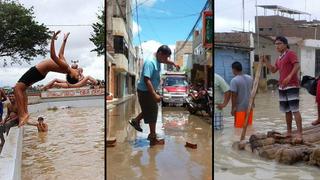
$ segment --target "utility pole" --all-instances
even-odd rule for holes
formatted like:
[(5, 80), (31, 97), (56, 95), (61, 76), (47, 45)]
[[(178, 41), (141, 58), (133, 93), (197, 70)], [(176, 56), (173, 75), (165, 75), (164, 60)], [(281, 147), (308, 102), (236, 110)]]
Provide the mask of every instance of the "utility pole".
[(242, 0), (242, 21), (243, 29), (243, 33), (245, 30), (245, 20), (244, 22), (245, 16), (244, 18), (245, 14), (245, 9), (244, 4), (244, 0)]

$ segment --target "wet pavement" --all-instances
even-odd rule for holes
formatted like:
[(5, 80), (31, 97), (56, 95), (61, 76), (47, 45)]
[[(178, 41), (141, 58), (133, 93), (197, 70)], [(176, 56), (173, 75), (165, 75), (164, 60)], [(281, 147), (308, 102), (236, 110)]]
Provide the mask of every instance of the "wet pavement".
[[(319, 179), (320, 172), (318, 167), (310, 166), (306, 165), (304, 162), (291, 165), (280, 164), (272, 160), (266, 160), (245, 151), (238, 151), (231, 148), (234, 141), (239, 141), (242, 129), (236, 129), (232, 126), (234, 122), (233, 117), (230, 117), (230, 103), (224, 111), (225, 118), (226, 117), (224, 122), (225, 126), (224, 130), (220, 131), (214, 130), (214, 179), (244, 179), (248, 180), (255, 179), (276, 179), (280, 180), (307, 179)], [(271, 130), (282, 131), (286, 131), (286, 124), (284, 114), (279, 111), (278, 99), (278, 95), (277, 91), (269, 91), (265, 93), (260, 93), (256, 95), (253, 126), (249, 127), (246, 134), (246, 141), (251, 134), (259, 132), (265, 133)], [(300, 110), (302, 117), (302, 121), (303, 127), (310, 126), (312, 121), (317, 118), (317, 114), (315, 101), (315, 97), (310, 95), (302, 88), (300, 91)], [(293, 130), (297, 129), (295, 122), (293, 119)]]
[(56, 111), (47, 111), (31, 114), (31, 119), (33, 120), (40, 115), (45, 115), (45, 121), (48, 125), (49, 129), (48, 133), (38, 133), (37, 128), (33, 126), (25, 126), (23, 145), (22, 160), (22, 179), (25, 180), (64, 179), (91, 180), (103, 180), (104, 178), (105, 163), (104, 140), (104, 107), (90, 107), (88, 108), (81, 108), (59, 109)]
[[(107, 147), (107, 170), (106, 174), (108, 179), (112, 180), (131, 179), (159, 180), (176, 179), (192, 180), (203, 179), (207, 180), (212, 179), (212, 126), (205, 119), (209, 117), (205, 117), (191, 115), (182, 107), (164, 107), (158, 118), (163, 120), (157, 122), (156, 132), (160, 137), (165, 139), (165, 144), (150, 147), (147, 137), (149, 133), (149, 127), (141, 121), (143, 132), (141, 133), (132, 128), (128, 120), (136, 116), (140, 111), (139, 105), (136, 97), (112, 109), (108, 110), (107, 117), (107, 138), (117, 138), (116, 147)], [(198, 149), (189, 149), (184, 146), (186, 142), (197, 143)]]

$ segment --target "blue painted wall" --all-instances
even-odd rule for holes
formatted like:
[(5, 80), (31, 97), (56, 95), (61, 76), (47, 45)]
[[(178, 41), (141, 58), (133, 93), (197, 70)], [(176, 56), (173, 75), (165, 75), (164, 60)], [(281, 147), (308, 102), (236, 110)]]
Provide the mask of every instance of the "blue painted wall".
[(249, 51), (230, 49), (215, 49), (214, 52), (214, 71), (225, 79), (225, 80), (229, 85), (231, 80), (234, 76), (232, 72), (231, 65), (233, 62), (238, 61), (242, 64), (243, 69), (243, 73), (251, 75), (250, 72), (250, 53)]

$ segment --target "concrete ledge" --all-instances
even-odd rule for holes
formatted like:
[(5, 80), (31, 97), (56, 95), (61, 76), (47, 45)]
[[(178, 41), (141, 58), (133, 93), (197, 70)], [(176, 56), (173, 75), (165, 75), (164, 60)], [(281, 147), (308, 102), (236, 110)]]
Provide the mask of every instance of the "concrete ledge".
[[(5, 134), (6, 141), (0, 154), (0, 179), (7, 180), (21, 180), (22, 155), (23, 141), (23, 127), (21, 128), (16, 127), (12, 127), (7, 137)], [(84, 100), (74, 99), (71, 101), (64, 100), (63, 102), (45, 102), (37, 104), (29, 105), (28, 106), (29, 113), (41, 112), (46, 110), (50, 107), (57, 106), (57, 107), (61, 106), (82, 107), (102, 107), (105, 101), (103, 97), (100, 97), (100, 99), (96, 99), (88, 98)]]
[(131, 94), (123, 98), (117, 99), (116, 97), (115, 99), (110, 101), (108, 99), (107, 101), (107, 105), (106, 103), (107, 109), (107, 110), (111, 109), (122, 103), (123, 103), (132, 98), (136, 95), (135, 94)]
[(0, 177), (1, 179), (10, 180), (20, 180), (21, 178), (21, 174), (22, 154), (22, 149), (23, 131), (23, 127), (21, 128), (16, 127), (12, 127), (7, 137), (6, 136), (6, 141), (1, 152), (0, 157)]

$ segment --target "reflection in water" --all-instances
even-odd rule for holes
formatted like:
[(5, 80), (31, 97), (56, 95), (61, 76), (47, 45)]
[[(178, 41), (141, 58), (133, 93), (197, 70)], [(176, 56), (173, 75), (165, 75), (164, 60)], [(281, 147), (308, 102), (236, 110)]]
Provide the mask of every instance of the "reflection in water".
[[(90, 108), (82, 108), (60, 109), (56, 111), (45, 111), (45, 121), (48, 125), (49, 129), (48, 133), (38, 133), (36, 128), (32, 126), (26, 126), (24, 134), (22, 160), (22, 180), (65, 179), (84, 179), (82, 180), (95, 179), (100, 180), (104, 179), (104, 107), (95, 108)], [(36, 117), (40, 115), (36, 113), (30, 115), (32, 117)], [(33, 122), (37, 118), (32, 118)]]
[[(214, 175), (215, 179), (247, 179), (245, 180), (255, 179), (317, 179), (320, 175), (319, 169), (315, 167), (306, 165), (305, 163), (299, 163), (291, 166), (280, 164), (272, 160), (266, 160), (244, 151), (240, 152), (232, 149), (232, 142), (239, 141), (242, 129), (235, 129), (233, 126), (233, 119), (230, 115), (230, 105), (224, 112), (225, 116), (225, 128), (221, 131), (214, 130)], [(265, 133), (271, 130), (282, 131), (286, 131), (286, 124), (284, 114), (279, 111), (278, 99), (278, 95), (277, 91), (268, 91), (270, 92), (257, 94), (255, 102), (254, 119), (253, 126), (249, 127), (246, 134), (246, 139), (248, 139), (251, 134), (259, 132)], [(317, 115), (315, 101), (315, 97), (310, 95), (304, 90), (301, 89), (300, 94), (300, 110), (302, 117), (302, 121), (303, 127), (310, 126), (312, 121), (316, 119)], [(293, 119), (293, 130), (297, 129), (295, 122)]]
[[(157, 133), (161, 138), (165, 138), (165, 145), (158, 145), (150, 147), (147, 138), (149, 132), (149, 128), (147, 124), (141, 123), (143, 131), (142, 133), (136, 131), (129, 125), (128, 120), (137, 115), (140, 111), (138, 102), (135, 98), (107, 112), (107, 137), (113, 137), (117, 138), (117, 143), (115, 147), (107, 148), (107, 179), (129, 179), (136, 180), (175, 179), (191, 180), (204, 179), (212, 179), (212, 126), (200, 117), (196, 116), (190, 116), (188, 112), (183, 108), (172, 107), (163, 109), (163, 115), (159, 114), (161, 120), (162, 115), (162, 121), (157, 121)], [(188, 149), (184, 147), (186, 141), (194, 142), (198, 144), (198, 149)]]

